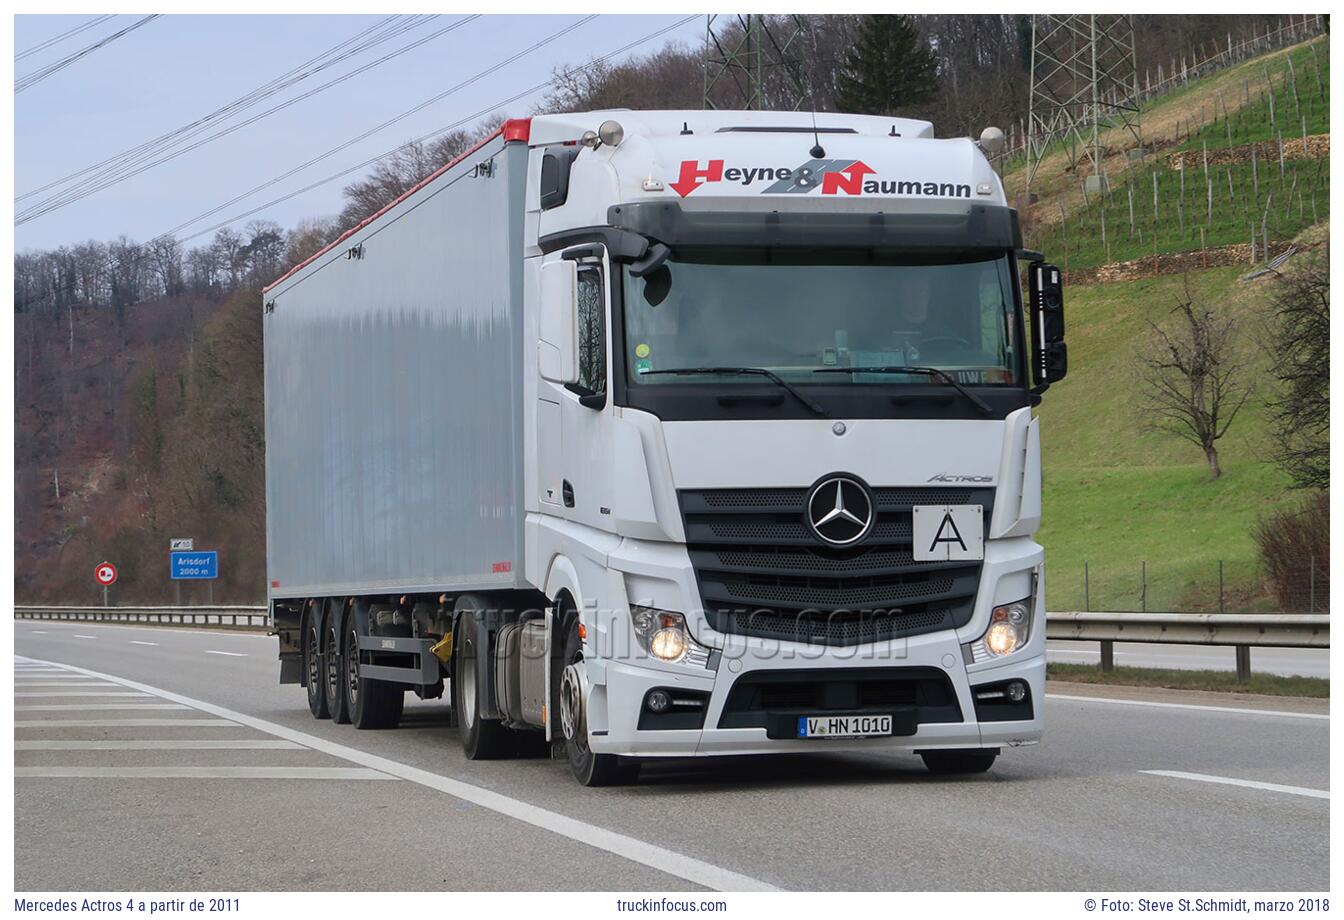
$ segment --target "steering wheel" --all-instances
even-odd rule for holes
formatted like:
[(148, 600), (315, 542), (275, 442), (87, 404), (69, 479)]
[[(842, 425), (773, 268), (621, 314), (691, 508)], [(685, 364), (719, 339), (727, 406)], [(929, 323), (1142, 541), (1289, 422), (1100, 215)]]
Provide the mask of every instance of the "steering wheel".
[(932, 336), (924, 338), (919, 344), (922, 347), (939, 342), (949, 342), (957, 344), (970, 351), (971, 347), (970, 342), (958, 336), (946, 335)]

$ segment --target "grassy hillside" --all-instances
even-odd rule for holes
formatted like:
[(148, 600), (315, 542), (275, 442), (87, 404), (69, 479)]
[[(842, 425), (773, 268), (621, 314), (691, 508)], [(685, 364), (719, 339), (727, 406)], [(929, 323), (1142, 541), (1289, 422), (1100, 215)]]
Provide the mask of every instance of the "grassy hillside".
[[(1071, 375), (1047, 393), (1040, 410), (1044, 459), (1044, 523), (1040, 537), (1048, 552), (1048, 600), (1052, 609), (1084, 609), (1084, 566), (1087, 562), (1091, 609), (1142, 609), (1142, 566), (1147, 561), (1147, 610), (1217, 610), (1219, 561), (1223, 559), (1227, 609), (1269, 609), (1273, 602), (1265, 595), (1250, 530), (1259, 514), (1283, 501), (1296, 501), (1286, 478), (1268, 458), (1273, 447), (1266, 404), (1274, 383), (1266, 375), (1267, 302), (1278, 282), (1271, 277), (1243, 283), (1243, 268), (1220, 268), (1189, 275), (1191, 296), (1238, 320), (1249, 380), (1256, 389), (1219, 446), (1223, 477), (1211, 481), (1200, 448), (1173, 435), (1148, 431), (1141, 403), (1136, 353), (1148, 335), (1148, 322), (1163, 322), (1185, 291), (1186, 277), (1168, 276), (1129, 282), (1071, 287), (1066, 294)], [(1299, 242), (1322, 241), (1325, 228), (1318, 228)]]

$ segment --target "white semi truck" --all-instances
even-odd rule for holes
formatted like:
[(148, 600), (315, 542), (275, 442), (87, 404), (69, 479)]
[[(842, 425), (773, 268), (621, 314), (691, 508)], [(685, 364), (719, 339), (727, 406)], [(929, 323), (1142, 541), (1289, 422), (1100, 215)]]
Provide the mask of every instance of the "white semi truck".
[(406, 693), (448, 700), (470, 759), (562, 751), (584, 785), (629, 781), (648, 758), (843, 750), (913, 752), (936, 772), (985, 771), (1002, 748), (1037, 742), (1042, 733), (1045, 633), (1039, 430), (1031, 410), (1066, 367), (1059, 271), (1022, 247), (1017, 217), (980, 145), (966, 138), (935, 139), (929, 122), (825, 113), (612, 111), (516, 119), (264, 291), (269, 602), (284, 682), (305, 685), (311, 714), (368, 729), (396, 726)]

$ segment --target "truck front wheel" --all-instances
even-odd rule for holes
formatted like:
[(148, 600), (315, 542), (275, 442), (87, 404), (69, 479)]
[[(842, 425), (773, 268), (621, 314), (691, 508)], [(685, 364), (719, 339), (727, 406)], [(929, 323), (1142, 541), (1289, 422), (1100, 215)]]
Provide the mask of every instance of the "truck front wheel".
[[(593, 752), (589, 747), (587, 721), (583, 711), (586, 701), (574, 699), (567, 703), (561, 702), (562, 712), (568, 711), (568, 718), (563, 719), (567, 724), (566, 749), (571, 770), (580, 784), (589, 787), (619, 785), (633, 782), (638, 778), (639, 763), (616, 755)], [(578, 616), (572, 616), (566, 624), (566, 637), (563, 660), (566, 667), (582, 662), (583, 655)], [(577, 688), (562, 687), (561, 694), (569, 691), (577, 694)]]
[(996, 760), (998, 750), (963, 750), (929, 751), (921, 752), (921, 756), (928, 770), (934, 774), (947, 775), (982, 773), (988, 771)]

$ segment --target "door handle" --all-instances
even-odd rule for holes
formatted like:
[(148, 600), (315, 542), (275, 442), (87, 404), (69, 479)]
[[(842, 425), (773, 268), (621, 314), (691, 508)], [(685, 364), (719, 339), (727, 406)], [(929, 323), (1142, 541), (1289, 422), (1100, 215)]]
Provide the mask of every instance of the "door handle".
[(565, 507), (573, 508), (575, 505), (573, 485), (567, 480), (562, 480), (562, 499)]

